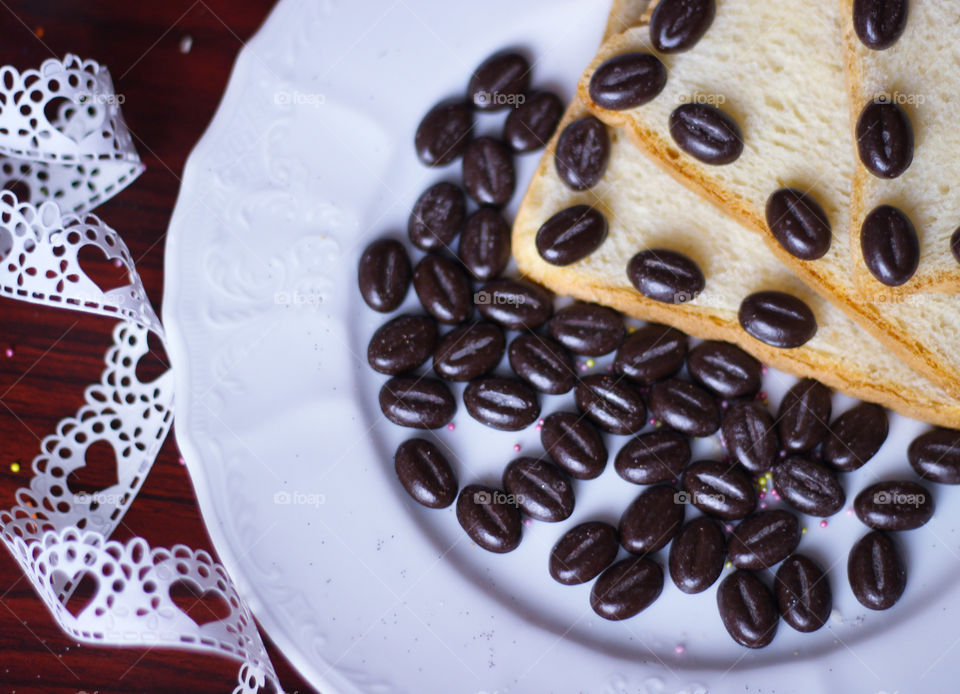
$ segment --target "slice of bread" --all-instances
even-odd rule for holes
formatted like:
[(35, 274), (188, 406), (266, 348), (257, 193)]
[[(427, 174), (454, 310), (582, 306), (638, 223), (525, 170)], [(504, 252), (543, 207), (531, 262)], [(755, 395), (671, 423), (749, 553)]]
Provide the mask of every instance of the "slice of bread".
[[(889, 48), (880, 51), (867, 48), (855, 33), (853, 21), (853, 0), (840, 0), (845, 50), (845, 62), (850, 99), (851, 124), (854, 128), (862, 109), (872, 100), (885, 99), (901, 106), (911, 119), (914, 136), (914, 158), (908, 169), (896, 179), (876, 178), (857, 158), (851, 198), (851, 251), (858, 287), (865, 296), (893, 296), (926, 291), (960, 292), (960, 264), (950, 251), (950, 238), (960, 225), (960, 185), (955, 172), (960, 153), (960, 130), (957, 126), (956, 95), (957, 70), (960, 65), (960, 4), (953, 2), (922, 1), (910, 3), (906, 27), (899, 39)], [(907, 214), (917, 231), (920, 249), (919, 267), (911, 279), (898, 287), (887, 287), (876, 280), (866, 267), (860, 246), (860, 230), (865, 216), (880, 204), (892, 204)]]
[[(907, 363), (952, 394), (960, 396), (960, 318), (955, 297), (942, 294), (918, 294), (900, 302), (865, 302), (859, 295), (850, 268), (849, 198), (855, 155), (849, 126), (846, 86), (842, 61), (840, 10), (837, 0), (716, 0), (717, 11), (711, 27), (690, 51), (660, 56), (669, 73), (664, 90), (648, 104), (622, 111), (604, 110), (589, 99), (588, 84), (595, 68), (611, 56), (633, 51), (653, 52), (647, 27), (641, 24), (607, 40), (579, 82), (578, 94), (585, 106), (608, 124), (625, 127), (634, 143), (684, 184), (761, 236), (771, 257), (776, 257), (811, 287), (830, 300)], [(766, 201), (773, 191), (788, 186), (806, 191), (820, 203), (831, 221), (834, 239), (828, 252), (818, 260), (802, 261), (782, 249), (768, 229), (765, 217)], [(743, 152), (734, 163), (718, 166), (704, 164), (678, 149), (667, 127), (674, 108), (694, 100), (718, 105), (738, 122), (744, 138)]]

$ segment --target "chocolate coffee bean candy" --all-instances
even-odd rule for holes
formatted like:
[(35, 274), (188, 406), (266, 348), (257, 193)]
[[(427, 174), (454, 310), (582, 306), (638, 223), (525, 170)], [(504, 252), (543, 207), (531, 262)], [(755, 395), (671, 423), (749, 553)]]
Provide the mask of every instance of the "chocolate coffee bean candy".
[(687, 336), (674, 328), (656, 324), (650, 324), (627, 336), (617, 353), (613, 366), (615, 372), (625, 376), (642, 385), (649, 385), (661, 379), (674, 375), (682, 368), (687, 351)]
[(853, 23), (855, 31), (861, 42), (870, 49), (881, 50), (891, 47), (902, 34), (906, 26), (908, 15), (908, 0), (853, 0)]
[(577, 585), (592, 580), (613, 562), (619, 550), (619, 543), (616, 529), (607, 523), (593, 521), (578, 525), (566, 532), (555, 544), (550, 554), (549, 569), (551, 576), (560, 583), (566, 585)]
[(473, 117), (467, 104), (461, 101), (445, 101), (436, 105), (424, 116), (417, 129), (415, 136), (415, 148), (420, 161), (427, 166), (445, 166), (460, 157), (470, 140), (473, 123)]
[(773, 480), (775, 488), (783, 499), (795, 509), (812, 516), (825, 517), (832, 515), (843, 507), (846, 497), (842, 486), (834, 473), (826, 465), (804, 456), (794, 455), (777, 462), (773, 467)]
[(447, 257), (435, 254), (428, 254), (419, 262), (414, 270), (413, 279), (414, 288), (424, 309), (440, 323), (455, 324), (462, 322), (470, 316), (473, 310), (470, 281), (460, 265)]
[(516, 503), (523, 512), (535, 519), (548, 522), (556, 522), (564, 520), (572, 514), (575, 502), (573, 488), (568, 478), (560, 468), (550, 462), (530, 457), (521, 457), (511, 462), (505, 469), (503, 475), (503, 485), (506, 491), (514, 497)]
[(373, 369), (381, 373), (393, 375), (412, 370), (424, 363), (433, 351), (437, 335), (435, 322), (426, 316), (414, 315), (401, 315), (389, 321), (378, 329), (371, 338), (367, 352), (368, 362)]
[(610, 152), (610, 139), (606, 126), (594, 116), (585, 116), (569, 123), (560, 134), (555, 148), (554, 161), (557, 172), (562, 181), (573, 190), (580, 191), (589, 189), (601, 179), (608, 163)]
[(701, 162), (713, 165), (722, 165), (731, 163), (740, 157), (743, 149), (743, 138), (739, 126), (731, 116), (715, 106), (699, 103), (685, 103), (676, 108), (670, 116), (669, 127), (672, 138), (680, 149)]
[(433, 368), (438, 375), (451, 381), (470, 381), (494, 369), (502, 359), (506, 343), (502, 330), (494, 324), (485, 322), (463, 324), (447, 333), (440, 341), (433, 354)]
[(485, 281), (497, 277), (506, 267), (509, 261), (511, 248), (510, 233), (510, 226), (497, 209), (490, 207), (482, 207), (466, 218), (459, 242), (459, 257), (465, 266), (477, 280)]
[(481, 137), (470, 142), (464, 152), (462, 174), (464, 186), (471, 198), (481, 205), (489, 205), (501, 207), (509, 202), (513, 195), (516, 185), (515, 171), (512, 157), (508, 148), (500, 141), (490, 137)]
[(682, 592), (690, 594), (703, 592), (715, 582), (723, 571), (726, 554), (726, 542), (722, 528), (715, 520), (701, 516), (686, 524), (674, 539), (669, 552), (669, 570), (672, 580)]
[(477, 484), (472, 484), (464, 487), (457, 498), (456, 513), (458, 521), (468, 535), (477, 545), (491, 552), (500, 553), (510, 552), (518, 546), (522, 537), (522, 525), (520, 512), (504, 491)]
[(674, 53), (689, 50), (699, 41), (709, 28), (715, 16), (715, 0), (661, 0), (655, 8), (650, 20), (650, 29), (651, 41), (660, 53)]
[(412, 276), (410, 262), (402, 244), (393, 239), (381, 239), (370, 244), (361, 255), (358, 274), (358, 282), (361, 294), (368, 306), (377, 311), (386, 313), (394, 310), (401, 305), (409, 288)]
[(895, 207), (888, 205), (881, 205), (869, 213), (865, 218), (861, 228), (860, 244), (865, 264), (872, 275), (883, 284), (889, 286), (899, 286), (907, 282), (917, 270), (920, 254), (917, 233), (912, 223), (905, 213)]
[(912, 162), (914, 150), (914, 138), (912, 124), (906, 111), (898, 104), (889, 101), (875, 100), (868, 103), (860, 114), (856, 127), (856, 135), (859, 158), (863, 164), (874, 176), (887, 179), (897, 178), (907, 170)]
[(832, 609), (832, 593), (829, 582), (822, 568), (810, 558), (800, 554), (795, 554), (785, 559), (778, 569), (775, 578), (775, 593), (780, 612), (785, 622), (798, 631), (807, 633), (815, 631), (825, 625)]
[(614, 463), (615, 469), (620, 477), (634, 484), (651, 484), (663, 482), (673, 482), (678, 480), (683, 470), (691, 460), (691, 449), (686, 437), (677, 432), (665, 429), (639, 435), (627, 442), (616, 455)]
[(671, 485), (656, 485), (645, 490), (629, 505), (621, 517), (619, 527), (620, 540), (623, 547), (629, 552), (636, 554), (647, 554), (662, 548), (679, 532), (683, 524), (684, 512), (684, 503), (676, 498), (677, 492)]
[(807, 378), (798, 381), (785, 395), (780, 405), (777, 417), (781, 445), (788, 451), (803, 452), (811, 450), (823, 440), (826, 435), (831, 412), (831, 395), (828, 388), (815, 380)]
[(731, 562), (738, 568), (755, 570), (770, 567), (792, 554), (800, 542), (801, 534), (799, 521), (795, 515), (787, 511), (777, 509), (757, 512), (749, 516), (736, 526), (730, 536), (728, 550)]
[(471, 382), (464, 391), (463, 398), (466, 409), (474, 419), (492, 428), (508, 431), (518, 431), (525, 428), (538, 418), (540, 411), (540, 403), (534, 391), (522, 381), (516, 379), (493, 377), (487, 376)]
[(723, 440), (731, 457), (749, 471), (755, 474), (764, 474), (776, 461), (780, 446), (775, 424), (772, 416), (765, 406), (760, 403), (752, 401), (734, 402), (723, 412), (721, 426)]
[(534, 151), (546, 145), (556, 128), (563, 114), (563, 101), (553, 92), (540, 91), (527, 95), (523, 103), (511, 110), (505, 122), (503, 134), (503, 139), (515, 153), (525, 153)]
[(632, 557), (613, 564), (600, 574), (593, 586), (590, 599), (593, 610), (600, 616), (608, 620), (617, 621), (633, 617), (654, 602), (663, 589), (663, 572), (658, 564), (646, 557)]
[(789, 349), (801, 346), (813, 338), (817, 331), (817, 322), (814, 313), (804, 301), (790, 294), (779, 291), (771, 290), (752, 293), (742, 301), (738, 315), (739, 323), (749, 335), (770, 346)]
[(782, 188), (773, 193), (768, 199), (765, 212), (767, 224), (780, 246), (795, 257), (805, 260), (815, 260), (826, 254), (830, 247), (832, 239), (832, 228), (826, 213), (816, 200), (806, 192), (793, 188)]
[(452, 183), (440, 182), (427, 189), (417, 200), (408, 221), (408, 234), (412, 243), (420, 249), (429, 251), (448, 247), (460, 231), (466, 212), (466, 200), (462, 189)]
[(749, 571), (737, 570), (726, 577), (720, 584), (717, 594), (718, 607), (722, 622), (730, 635), (738, 644), (750, 648), (762, 648), (769, 644), (775, 636), (779, 619), (778, 609), (774, 596), (757, 575)]
[(573, 359), (563, 347), (550, 338), (532, 333), (524, 333), (517, 337), (511, 344), (508, 351), (509, 362), (514, 372), (535, 389), (546, 394), (562, 394), (570, 391), (576, 383), (576, 375)]
[(555, 412), (544, 419), (541, 429), (541, 443), (555, 463), (576, 479), (592, 479), (598, 477), (603, 471), (607, 461), (608, 453), (602, 437), (595, 427), (580, 414), (572, 412)]
[(624, 329), (623, 316), (615, 310), (595, 304), (575, 303), (557, 312), (547, 325), (549, 334), (568, 350), (579, 355), (596, 357), (610, 353), (617, 349), (623, 339)]
[(575, 400), (578, 407), (587, 417), (603, 430), (616, 434), (632, 434), (642, 429), (646, 423), (646, 407), (639, 392), (627, 382), (612, 376), (603, 374), (593, 374), (583, 378), (575, 389)]
[(848, 557), (847, 572), (850, 585), (857, 600), (867, 608), (875, 610), (884, 610), (890, 608), (899, 600), (906, 586), (906, 569), (894, 542), (890, 536), (882, 532), (875, 531), (867, 534), (854, 545)]
[(683, 472), (682, 487), (686, 495), (685, 500), (707, 514), (726, 520), (734, 520), (743, 518), (753, 511), (756, 505), (756, 494), (753, 483), (749, 476), (738, 467), (712, 460), (701, 460), (693, 463)]
[(458, 485), (456, 477), (447, 459), (435, 444), (423, 438), (415, 438), (406, 441), (398, 447), (394, 459), (396, 473), (401, 484), (414, 500), (430, 508), (444, 508), (452, 504), (457, 495)]
[(589, 94), (594, 103), (603, 108), (613, 110), (624, 110), (640, 106), (654, 99), (663, 89), (667, 80), (667, 70), (661, 61), (651, 53), (639, 52), (629, 52), (609, 58), (596, 69), (589, 82)]
[(587, 205), (576, 205), (564, 209), (550, 217), (540, 228), (536, 235), (536, 244), (538, 252), (543, 259), (552, 265), (565, 266), (576, 262), (590, 255), (602, 244), (607, 235), (608, 227), (606, 219), (601, 212)]
[(933, 515), (934, 505), (932, 494), (924, 486), (908, 480), (892, 480), (877, 483), (864, 488), (854, 500), (854, 509), (858, 518), (866, 525), (876, 530), (911, 530), (920, 527), (928, 522)]
[(759, 391), (762, 380), (762, 367), (759, 361), (735, 345), (726, 342), (714, 341), (705, 341), (692, 350), (687, 359), (688, 369), (693, 379), (719, 397), (731, 399), (754, 394)]
[(960, 484), (960, 431), (938, 428), (929, 431), (914, 439), (908, 449), (908, 460), (915, 471), (924, 479), (943, 484)]
[(531, 65), (523, 55), (512, 51), (503, 51), (490, 56), (476, 68), (468, 84), (467, 99), (476, 109), (483, 111), (496, 111), (519, 104), (530, 85), (531, 73)]
[(627, 276), (632, 285), (642, 294), (648, 298), (665, 303), (676, 304), (685, 303), (693, 299), (704, 289), (705, 279), (698, 265), (684, 254), (664, 248), (643, 250), (631, 258), (627, 267)]
[(441, 380), (421, 377), (399, 376), (388, 380), (381, 389), (379, 395), (379, 403), (382, 411), (388, 420), (400, 426), (422, 429), (437, 429), (449, 423), (456, 411), (456, 402), (448, 387)]
[(521, 280), (499, 279), (488, 282), (475, 294), (474, 299), (478, 309), (484, 317), (512, 330), (533, 329), (540, 326), (550, 318), (553, 308), (553, 296), (549, 291), (540, 286)]
[(673, 378), (655, 384), (650, 390), (649, 399), (649, 407), (654, 416), (672, 428), (685, 434), (698, 437), (707, 436), (717, 431), (720, 425), (720, 411), (712, 396), (702, 389), (690, 383)]
[(842, 471), (852, 471), (857, 469), (873, 457), (882, 446), (888, 434), (889, 424), (886, 410), (881, 406), (871, 403), (860, 403), (837, 417), (829, 426), (827, 437), (824, 442), (822, 456), (825, 461), (835, 468)]

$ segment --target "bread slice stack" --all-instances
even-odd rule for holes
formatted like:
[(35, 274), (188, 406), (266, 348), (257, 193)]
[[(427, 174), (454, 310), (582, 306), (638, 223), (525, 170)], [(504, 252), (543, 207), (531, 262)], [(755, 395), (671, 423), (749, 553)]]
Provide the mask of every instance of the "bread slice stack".
[[(513, 250), (521, 272), (561, 294), (609, 305), (637, 318), (670, 324), (696, 337), (732, 341), (773, 367), (796, 375), (814, 377), (847, 394), (884, 405), (903, 414), (945, 426), (960, 427), (960, 352), (950, 348), (960, 335), (960, 319), (952, 296), (919, 294), (904, 302), (867, 302), (859, 297), (850, 256), (850, 189), (855, 170), (842, 57), (840, 10), (837, 0), (717, 0), (714, 22), (696, 45), (683, 53), (660, 54), (650, 45), (649, 10), (639, 21), (641, 2), (617, 1), (607, 30), (624, 30), (608, 37), (582, 78), (577, 95), (546, 150), (523, 201), (513, 230)], [(736, 119), (743, 133), (743, 154), (731, 164), (707, 165), (682, 152), (672, 141), (668, 125), (671, 112), (680, 104), (711, 97)], [(780, 246), (766, 225), (765, 206), (770, 193), (787, 185), (813, 192), (829, 217), (834, 235), (828, 253), (815, 260), (799, 260)], [(590, 99), (590, 78), (597, 67), (610, 57), (633, 51), (654, 53), (667, 67), (666, 87), (647, 104), (620, 111), (604, 109)], [(737, 320), (741, 301), (754, 291), (781, 290), (803, 300), (816, 316), (817, 333), (802, 346), (787, 349), (770, 346), (748, 335)], [(626, 273), (627, 262), (640, 250), (665, 247), (684, 253), (698, 264), (706, 279), (704, 290), (686, 303), (666, 303), (647, 298), (634, 288)], [(610, 157), (602, 178), (588, 190), (571, 190), (558, 173), (555, 162), (557, 140), (567, 123), (591, 113), (609, 126)], [(569, 265), (560, 266), (544, 261), (536, 247), (537, 230), (555, 213), (581, 203), (601, 210), (610, 227), (606, 239), (591, 255)]]

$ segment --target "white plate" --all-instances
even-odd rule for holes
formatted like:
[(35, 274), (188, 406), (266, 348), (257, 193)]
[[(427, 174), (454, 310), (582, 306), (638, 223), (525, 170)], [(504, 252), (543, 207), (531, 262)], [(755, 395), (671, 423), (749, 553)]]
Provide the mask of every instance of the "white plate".
[[(410, 502), (394, 478), (391, 452), (408, 435), (381, 418), (375, 396), (383, 380), (365, 367), (366, 340), (383, 317), (365, 308), (356, 290), (356, 258), (365, 244), (385, 232), (401, 238), (409, 208), (428, 183), (459, 174), (457, 166), (433, 172), (418, 165), (411, 137), (419, 118), (434, 101), (462, 91), (472, 67), (496, 48), (520, 45), (536, 58), (534, 83), (556, 89), (566, 98), (599, 41), (608, 3), (553, 0), (454, 3), (407, 0), (359, 3), (284, 0), (240, 56), (217, 117), (188, 162), (168, 238), (164, 312), (178, 392), (176, 431), (214, 544), (260, 621), (298, 669), (323, 692), (498, 692), (800, 692), (955, 691), (958, 591), (957, 489), (935, 489), (939, 510), (928, 526), (897, 538), (908, 557), (909, 581), (903, 600), (887, 613), (869, 613), (854, 600), (845, 578), (845, 553), (865, 528), (843, 511), (823, 530), (812, 518), (800, 548), (831, 568), (838, 617), (815, 635), (801, 635), (782, 623), (773, 645), (756, 653), (734, 645), (719, 622), (713, 589), (691, 598), (668, 582), (659, 600), (639, 617), (616, 624), (599, 619), (588, 607), (589, 585), (564, 588), (550, 579), (545, 566), (550, 546), (564, 530), (589, 518), (615, 519), (638, 490), (619, 479), (610, 465), (600, 480), (578, 484), (574, 517), (560, 525), (529, 524), (519, 550), (499, 557), (468, 542), (451, 509), (430, 511)], [(534, 428), (515, 435), (483, 429), (460, 408), (454, 430), (437, 433), (450, 446), (461, 483), (496, 480), (518, 443), (526, 454), (541, 450)], [(850, 497), (874, 478), (910, 474), (904, 449), (922, 425), (895, 416), (887, 445), (867, 467), (845, 478)], [(774, 407), (790, 379), (771, 373), (767, 379)], [(568, 396), (544, 399), (543, 414), (573, 405)], [(524, 186), (537, 160), (537, 153), (523, 160), (519, 180)], [(705, 455), (718, 452), (712, 439), (699, 442)], [(494, 131), (499, 119), (483, 118), (480, 129)]]

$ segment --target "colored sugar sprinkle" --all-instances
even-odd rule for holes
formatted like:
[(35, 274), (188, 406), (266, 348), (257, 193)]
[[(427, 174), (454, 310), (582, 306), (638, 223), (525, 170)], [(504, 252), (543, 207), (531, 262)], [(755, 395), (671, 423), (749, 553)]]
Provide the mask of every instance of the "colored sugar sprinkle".
[(847, 509), (846, 510), (846, 514), (849, 515), (854, 515), (855, 512), (853, 508), (851, 507)]
[(10, 470), (15, 473), (19, 472), (21, 468), (19, 462), (15, 461), (10, 465)]
[(683, 655), (685, 652), (685, 646), (681, 644), (677, 644), (674, 649), (674, 650), (677, 655)]
[(807, 528), (808, 527), (804, 526), (801, 529), (801, 534), (806, 534), (807, 532)]
[(727, 560), (724, 564), (724, 567), (728, 569), (733, 567), (733, 565), (731, 561)]
[(724, 525), (724, 527), (727, 533), (734, 531), (733, 530), (733, 528), (732, 524), (728, 524), (730, 523)]
[(828, 524), (827, 520), (821, 520), (819, 524), (821, 528), (825, 528), (829, 525)]
[(452, 422), (447, 425), (447, 429), (448, 431), (452, 431), (455, 430), (456, 426), (456, 425)]
[(521, 449), (522, 448), (520, 444), (518, 443), (519, 444), (514, 444), (513, 449), (514, 451), (519, 452)]
[(760, 509), (762, 509), (762, 510), (767, 508), (767, 504), (765, 501), (761, 501), (759, 504)]
[(13, 346), (6, 348), (5, 353), (6, 357), (11, 358), (14, 356), (15, 352)]
[(762, 491), (760, 491), (758, 495), (760, 499), (764, 499), (766, 496), (766, 492)]
[(588, 368), (593, 368), (595, 365), (595, 360), (591, 358), (592, 359), (587, 359), (586, 364)]

